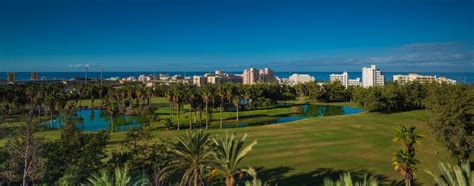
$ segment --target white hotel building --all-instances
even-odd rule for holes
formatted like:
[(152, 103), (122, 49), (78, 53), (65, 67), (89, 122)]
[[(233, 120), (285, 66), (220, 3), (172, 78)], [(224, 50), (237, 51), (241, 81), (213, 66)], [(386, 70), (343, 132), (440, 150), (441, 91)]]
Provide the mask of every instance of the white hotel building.
[(380, 86), (384, 86), (385, 84), (385, 78), (381, 71), (380, 70), (376, 68), (376, 65), (372, 65), (369, 67), (363, 67), (362, 70), (362, 86), (365, 87)]
[(360, 80), (360, 78), (353, 79), (349, 79), (349, 76), (347, 71), (346, 71), (341, 74), (330, 74), (330, 82), (334, 82), (338, 81), (342, 83), (342, 85), (346, 87), (347, 88), (349, 86), (359, 86), (361, 85)]

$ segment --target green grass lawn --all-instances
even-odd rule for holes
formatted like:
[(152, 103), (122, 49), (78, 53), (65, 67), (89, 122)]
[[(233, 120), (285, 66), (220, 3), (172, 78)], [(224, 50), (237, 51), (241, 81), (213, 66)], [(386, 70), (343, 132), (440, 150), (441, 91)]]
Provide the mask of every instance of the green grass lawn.
[[(245, 133), (249, 134), (249, 140), (257, 140), (258, 144), (245, 160), (242, 165), (251, 165), (259, 171), (259, 176), (264, 180), (283, 185), (316, 185), (322, 183), (323, 178), (329, 176), (333, 177), (343, 172), (351, 172), (355, 175), (361, 176), (365, 174), (377, 176), (386, 183), (390, 183), (401, 180), (399, 173), (393, 170), (391, 162), (392, 155), (399, 146), (392, 141), (392, 129), (402, 124), (411, 124), (416, 126), (424, 135), (420, 145), (416, 146), (417, 153), (416, 157), (422, 162), (417, 167), (416, 182), (428, 185), (433, 185), (432, 178), (423, 171), (430, 170), (437, 172), (437, 161), (452, 161), (443, 147), (436, 143), (425, 123), (429, 115), (425, 110), (416, 111), (388, 114), (364, 113), (352, 115), (312, 118), (281, 124), (240, 128), (216, 130), (208, 130), (212, 133), (222, 134), (226, 132), (236, 132), (241, 135)], [(109, 153), (120, 148), (120, 144), (125, 137), (125, 133), (112, 133), (108, 148)], [(179, 131), (157, 131), (153, 133), (157, 139), (170, 138), (185, 132), (186, 130)], [(59, 131), (46, 131), (43, 136), (58, 139)]]
[[(240, 135), (245, 133), (249, 135), (248, 140), (257, 140), (258, 144), (245, 160), (242, 165), (251, 165), (259, 171), (259, 177), (263, 180), (282, 185), (320, 185), (326, 176), (335, 177), (343, 172), (350, 172), (354, 175), (361, 176), (365, 174), (377, 176), (387, 184), (400, 181), (402, 177), (392, 167), (391, 159), (393, 154), (400, 146), (392, 141), (392, 129), (402, 124), (413, 124), (424, 136), (420, 145), (416, 146), (417, 153), (416, 157), (422, 162), (417, 167), (416, 181), (425, 185), (433, 185), (432, 178), (423, 170), (431, 170), (437, 173), (437, 162), (442, 161), (454, 162), (441, 145), (435, 142), (426, 124), (429, 114), (424, 110), (405, 112), (391, 114), (363, 113), (353, 115), (312, 118), (281, 124), (228, 129), (213, 129), (208, 131), (217, 134), (223, 134), (227, 132), (236, 132)], [(261, 116), (270, 117), (292, 112), (291, 108), (274, 108), (276, 109), (245, 111), (241, 112), (242, 120), (266, 118)], [(114, 151), (120, 150), (120, 145), (126, 135), (122, 133), (112, 133), (107, 149), (109, 154)], [(153, 98), (152, 102), (158, 106), (157, 112), (164, 117), (169, 117), (169, 110), (167, 101), (163, 98)], [(179, 131), (154, 131), (156, 140), (171, 138), (184, 133), (186, 129)], [(41, 133), (41, 135), (51, 139), (59, 139), (60, 130), (49, 130)], [(233, 121), (235, 116), (234, 112), (225, 112), (224, 117), (227, 123)], [(183, 113), (181, 117), (183, 128), (187, 128), (187, 113)], [(353, 103), (338, 103), (334, 105), (351, 105)], [(218, 120), (218, 113), (214, 113), (214, 120)], [(212, 121), (214, 126), (218, 121)], [(0, 145), (5, 142), (0, 139)], [(96, 101), (97, 106), (101, 101)]]

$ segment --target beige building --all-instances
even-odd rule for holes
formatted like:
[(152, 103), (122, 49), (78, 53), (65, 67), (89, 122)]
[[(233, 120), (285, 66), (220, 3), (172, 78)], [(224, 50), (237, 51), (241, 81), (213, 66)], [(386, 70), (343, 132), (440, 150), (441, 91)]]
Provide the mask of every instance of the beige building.
[(247, 84), (251, 85), (259, 83), (266, 83), (275, 82), (276, 80), (273, 72), (271, 69), (267, 68), (262, 69), (258, 70), (255, 68), (248, 68), (250, 69), (246, 69), (243, 71), (242, 78), (243, 84)]
[(304, 83), (311, 82), (315, 81), (315, 79), (314, 77), (309, 75), (310, 74), (292, 74), (288, 79), (289, 84), (291, 85), (295, 85), (300, 83)]
[(10, 82), (16, 82), (16, 73), (14, 72), (8, 72), (7, 77), (8, 75), (8, 79), (6, 79)]
[(32, 72), (31, 75), (31, 80), (35, 80), (34, 81), (39, 79), (39, 77), (38, 72)]
[(456, 81), (445, 77), (441, 77), (437, 78), (436, 76), (424, 75), (420, 75), (415, 73), (411, 73), (407, 75), (400, 75), (402, 74), (394, 75), (393, 77), (393, 81), (401, 84), (405, 84), (407, 83), (416, 81), (422, 83), (427, 83), (436, 82), (441, 83), (456, 84)]

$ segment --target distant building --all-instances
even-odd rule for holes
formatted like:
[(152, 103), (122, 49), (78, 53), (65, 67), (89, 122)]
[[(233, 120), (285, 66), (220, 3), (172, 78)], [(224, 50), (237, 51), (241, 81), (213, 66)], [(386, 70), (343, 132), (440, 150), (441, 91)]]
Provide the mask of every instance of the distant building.
[(195, 76), (197, 75), (193, 76), (193, 85), (195, 85), (199, 87), (200, 87), (206, 84), (207, 82), (207, 78), (202, 76)]
[(334, 82), (338, 81), (342, 83), (341, 84), (347, 88), (347, 87), (352, 86), (361, 86), (362, 84), (360, 80), (360, 78), (352, 79), (351, 80), (347, 71), (345, 71), (341, 74), (330, 74), (330, 82)]
[(357, 79), (349, 79), (348, 82), (348, 86), (361, 86), (362, 84), (360, 78), (355, 78)]
[(242, 76), (243, 80), (243, 84), (245, 84), (252, 85), (257, 83), (258, 82), (258, 78), (259, 74), (257, 70), (258, 69), (252, 68), (248, 68), (250, 69), (244, 69)]
[(376, 68), (376, 65), (372, 65), (369, 67), (363, 67), (362, 70), (362, 86), (364, 87), (381, 86), (385, 85), (385, 78), (381, 71), (380, 70)]
[(39, 79), (38, 76), (39, 78), (38, 72), (32, 72), (31, 75), (31, 80), (35, 81)]
[(274, 74), (272, 70), (268, 68), (263, 68), (265, 69), (260, 69), (259, 72), (259, 76), (258, 81), (264, 83), (274, 82), (275, 80)]
[(10, 82), (16, 82), (16, 73), (14, 72), (9, 72), (7, 73), (8, 79), (6, 79)]
[(292, 74), (288, 79), (289, 84), (291, 85), (295, 85), (300, 83), (304, 83), (311, 82), (315, 81), (315, 79), (314, 77), (309, 75), (310, 74)]
[(417, 81), (415, 82), (426, 83), (437, 82), (442, 83), (455, 84), (456, 82), (455, 80), (449, 79), (445, 77), (441, 77), (437, 78), (436, 76), (424, 75), (420, 75), (415, 73), (411, 73), (407, 75), (400, 75), (402, 74), (394, 75), (393, 77), (393, 81), (401, 84), (405, 84), (407, 83)]
[(437, 77), (437, 82), (440, 83), (455, 84), (456, 84), (456, 80), (445, 78), (447, 77), (439, 77), (438, 79)]
[(138, 81), (143, 82), (148, 82), (152, 80), (152, 77), (144, 75), (140, 75), (138, 78)]
[(258, 70), (254, 68), (248, 68), (250, 69), (246, 69), (243, 71), (242, 78), (243, 84), (247, 84), (251, 85), (259, 83), (266, 83), (275, 82), (276, 80), (273, 72), (271, 69), (267, 68), (262, 69)]
[(347, 72), (346, 71), (341, 74), (330, 74), (330, 80), (331, 84), (333, 82), (337, 82), (337, 81), (341, 82), (341, 84), (347, 88), (349, 85), (349, 76)]

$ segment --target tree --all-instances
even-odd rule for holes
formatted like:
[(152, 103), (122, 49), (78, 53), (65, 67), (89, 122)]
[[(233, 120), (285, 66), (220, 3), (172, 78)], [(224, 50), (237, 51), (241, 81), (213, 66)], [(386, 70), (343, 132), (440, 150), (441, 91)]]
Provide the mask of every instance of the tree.
[(340, 176), (338, 180), (333, 180), (330, 178), (325, 178), (324, 181), (324, 186), (354, 186), (352, 185), (359, 186), (377, 186), (381, 184), (379, 182), (376, 178), (372, 177), (368, 178), (366, 175), (362, 181), (355, 181), (351, 175), (350, 173), (345, 173), (341, 175)]
[(219, 100), (219, 104), (220, 122), (220, 126), (221, 130), (223, 126), (223, 117), (222, 113), (224, 108), (224, 104), (226, 100), (226, 89), (225, 85), (221, 84), (220, 83), (217, 87), (217, 95)]
[(32, 109), (27, 116), (27, 120), (25, 126), (11, 138), (7, 140), (7, 144), (5, 148), (9, 150), (10, 158), (9, 162), (14, 163), (17, 167), (22, 169), (21, 173), (22, 177), (22, 185), (24, 186), (29, 185), (30, 182), (39, 176), (41, 168), (42, 165), (40, 161), (44, 143), (42, 139), (34, 136), (37, 129), (32, 119), (33, 111)]
[(254, 141), (247, 145), (246, 142), (247, 134), (243, 135), (240, 139), (236, 139), (235, 133), (230, 135), (226, 133), (226, 137), (219, 137), (213, 138), (214, 144), (216, 145), (217, 161), (217, 165), (214, 169), (218, 175), (223, 175), (226, 179), (226, 185), (231, 186), (235, 185), (236, 181), (235, 176), (244, 172), (249, 173), (252, 169), (242, 168), (240, 165), (241, 162), (246, 155), (252, 150), (253, 146), (257, 144), (257, 141)]
[(416, 127), (412, 126), (406, 126), (402, 125), (394, 130), (394, 141), (400, 143), (403, 148), (398, 150), (394, 156), (392, 160), (395, 170), (400, 172), (405, 181), (405, 186), (411, 186), (414, 174), (416, 170), (416, 164), (420, 163), (415, 157), (415, 150), (414, 145), (417, 144), (422, 137), (416, 130)]
[(65, 124), (60, 139), (50, 142), (46, 144), (43, 156), (45, 160), (44, 176), (43, 180), (47, 183), (54, 183), (61, 178), (63, 181), (71, 183), (83, 183), (87, 181), (87, 178), (91, 172), (98, 171), (103, 165), (102, 159), (106, 157), (105, 149), (108, 136), (104, 131), (97, 133), (86, 133), (77, 128), (78, 118), (76, 117), (63, 115)]
[(456, 165), (452, 166), (452, 165), (441, 162), (439, 162), (439, 169), (441, 173), (441, 176), (436, 176), (430, 171), (424, 171), (426, 172), (433, 177), (433, 178), (435, 182), (438, 186), (468, 186), (474, 184), (474, 173), (471, 169), (469, 163), (463, 163), (460, 165)]
[(452, 156), (456, 157), (460, 163), (467, 162), (470, 158), (474, 145), (474, 95), (474, 86), (458, 85), (441, 85), (437, 86), (432, 86), (429, 90), (429, 95), (426, 102), (428, 109), (431, 113), (429, 125), (433, 129), (436, 139), (446, 147)]
[(201, 95), (204, 103), (205, 105), (206, 123), (205, 121), (206, 126), (206, 130), (208, 129), (209, 119), (209, 104), (211, 100), (211, 99), (214, 95), (213, 94), (214, 90), (212, 85), (205, 85), (207, 86), (203, 87), (203, 90)]
[(129, 174), (129, 170), (127, 166), (123, 167), (125, 168), (119, 168), (121, 167), (116, 168), (113, 175), (106, 170), (105, 169), (101, 169), (98, 174), (94, 174), (89, 177), (88, 180), (92, 185), (97, 186), (122, 186), (135, 185), (133, 186), (149, 185), (149, 183), (148, 179), (144, 178), (139, 178), (135, 180), (133, 180), (131, 176)]
[(183, 136), (176, 137), (176, 142), (171, 144), (169, 150), (174, 160), (166, 167), (164, 169), (165, 174), (162, 176), (164, 177), (177, 172), (182, 172), (181, 183), (180, 185), (187, 185), (198, 186), (203, 185), (208, 181), (204, 176), (207, 172), (214, 164), (215, 155), (210, 147), (212, 142), (209, 134), (204, 132), (201, 130), (194, 131), (189, 131)]

